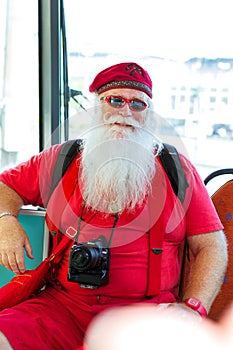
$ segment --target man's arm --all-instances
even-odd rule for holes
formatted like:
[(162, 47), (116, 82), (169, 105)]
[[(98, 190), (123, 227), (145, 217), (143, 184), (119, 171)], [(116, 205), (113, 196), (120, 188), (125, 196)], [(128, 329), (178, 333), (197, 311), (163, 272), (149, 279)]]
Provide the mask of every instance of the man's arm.
[(25, 271), (24, 254), (24, 249), (29, 258), (33, 259), (32, 250), (29, 240), (26, 233), (19, 222), (17, 218), (18, 213), (23, 204), (21, 197), (12, 189), (0, 181), (0, 217), (2, 213), (10, 213), (13, 215), (5, 215), (0, 218), (0, 264), (11, 270), (16, 273), (22, 273)]
[(189, 246), (194, 257), (194, 261), (188, 283), (184, 293), (183, 300), (192, 297), (198, 298), (209, 313), (211, 306), (221, 287), (227, 266), (228, 256), (226, 239), (223, 231), (217, 231), (215, 232), (198, 235), (188, 237)]

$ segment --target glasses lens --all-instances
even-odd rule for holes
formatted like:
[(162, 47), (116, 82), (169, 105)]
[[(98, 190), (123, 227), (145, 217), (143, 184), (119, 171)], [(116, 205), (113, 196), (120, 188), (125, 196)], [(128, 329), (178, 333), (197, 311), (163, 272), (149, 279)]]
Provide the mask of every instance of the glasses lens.
[(133, 110), (138, 111), (144, 110), (147, 106), (147, 105), (144, 101), (133, 99), (135, 100), (131, 100), (130, 102), (130, 106)]
[(129, 100), (120, 96), (115, 96), (109, 95), (111, 96), (106, 96), (105, 99), (109, 105), (110, 105), (115, 108), (122, 108), (127, 103), (129, 103), (130, 109), (134, 111), (140, 111), (144, 110), (147, 106), (147, 105), (144, 101), (137, 99), (135, 99)]
[(115, 108), (120, 108), (124, 106), (125, 102), (123, 99), (123, 98), (115, 96), (110, 96), (107, 98), (107, 102), (112, 106)]

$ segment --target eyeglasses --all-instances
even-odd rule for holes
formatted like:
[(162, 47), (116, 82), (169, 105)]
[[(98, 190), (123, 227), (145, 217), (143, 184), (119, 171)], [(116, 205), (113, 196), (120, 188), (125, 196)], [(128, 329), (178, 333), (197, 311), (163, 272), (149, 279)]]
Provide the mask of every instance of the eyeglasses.
[(121, 96), (108, 95), (110, 96), (101, 97), (100, 100), (103, 100), (107, 102), (111, 107), (116, 108), (123, 108), (126, 104), (127, 103), (132, 111), (141, 111), (145, 110), (148, 106), (147, 103), (139, 99), (128, 99)]

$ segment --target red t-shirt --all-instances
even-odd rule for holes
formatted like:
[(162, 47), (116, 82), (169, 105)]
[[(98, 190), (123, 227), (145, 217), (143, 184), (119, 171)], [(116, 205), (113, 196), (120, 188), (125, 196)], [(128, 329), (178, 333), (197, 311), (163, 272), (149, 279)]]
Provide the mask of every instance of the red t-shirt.
[[(74, 299), (79, 295), (103, 295), (107, 297), (132, 298), (142, 298), (146, 295), (148, 272), (149, 236), (148, 231), (158, 218), (162, 218), (164, 234), (163, 253), (162, 252), (161, 291), (172, 290), (177, 284), (180, 273), (180, 267), (178, 253), (180, 244), (186, 236), (194, 235), (212, 232), (223, 228), (202, 180), (193, 166), (185, 157), (181, 155), (182, 164), (189, 184), (184, 203), (180, 203), (173, 191), (167, 176), (158, 159), (156, 157), (156, 174), (153, 182), (152, 193), (142, 207), (138, 208), (132, 213), (124, 212), (120, 215), (113, 233), (111, 248), (111, 254), (110, 277), (108, 285), (99, 288), (95, 290), (83, 289), (76, 283), (67, 281), (69, 249), (64, 255), (58, 275), (59, 282), (64, 286), (67, 293)], [(54, 165), (61, 145), (55, 145), (14, 168), (4, 171), (0, 176), (0, 180), (15, 190), (22, 198), (25, 204), (37, 205), (46, 207), (49, 195)], [(94, 213), (86, 208), (82, 211), (83, 198), (77, 180), (72, 196), (66, 204), (60, 220), (60, 230), (64, 232), (77, 229), (78, 223), (80, 224), (79, 242), (85, 242), (103, 235), (109, 240), (114, 223), (115, 217), (98, 212)], [(80, 155), (78, 155), (72, 166), (78, 177)], [(55, 197), (62, 193), (57, 189)], [(63, 181), (69, 175), (65, 174)], [(58, 200), (55, 205), (60, 205)], [(82, 220), (78, 219), (82, 216)]]

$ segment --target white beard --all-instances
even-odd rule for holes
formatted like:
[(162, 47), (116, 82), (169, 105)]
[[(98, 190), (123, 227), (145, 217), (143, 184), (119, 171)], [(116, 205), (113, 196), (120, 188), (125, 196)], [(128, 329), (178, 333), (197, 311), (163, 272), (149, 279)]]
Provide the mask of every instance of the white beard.
[[(93, 210), (97, 210), (106, 213), (120, 213), (125, 210), (131, 211), (138, 205), (142, 204), (151, 187), (151, 182), (155, 174), (155, 156), (153, 150), (153, 136), (143, 127), (137, 126), (133, 132), (131, 128), (123, 128), (116, 125), (110, 126), (105, 124), (97, 126), (87, 133), (81, 161), (81, 178), (80, 187), (87, 206)], [(108, 122), (117, 120), (122, 123), (122, 116), (113, 116)], [(135, 125), (135, 121), (131, 119), (130, 123)], [(129, 123), (130, 116), (126, 122)]]

